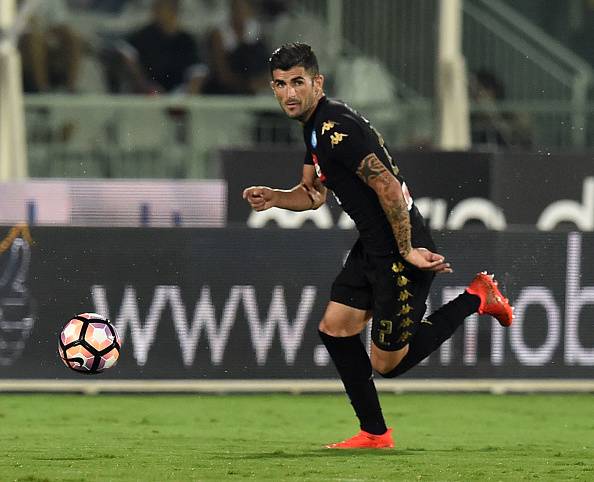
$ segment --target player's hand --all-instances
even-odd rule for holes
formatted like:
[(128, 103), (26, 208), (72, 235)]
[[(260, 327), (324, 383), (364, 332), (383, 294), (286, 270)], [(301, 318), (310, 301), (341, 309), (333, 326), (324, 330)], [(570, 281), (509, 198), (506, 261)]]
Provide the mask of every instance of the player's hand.
[(263, 211), (275, 206), (277, 194), (273, 189), (263, 186), (253, 186), (245, 189), (243, 192), (243, 198), (247, 200), (251, 207), (256, 211)]
[(425, 248), (413, 248), (408, 255), (404, 257), (406, 261), (420, 269), (424, 270), (433, 271), (439, 273), (451, 273), (453, 271), (449, 263), (447, 263), (442, 255), (432, 252)]

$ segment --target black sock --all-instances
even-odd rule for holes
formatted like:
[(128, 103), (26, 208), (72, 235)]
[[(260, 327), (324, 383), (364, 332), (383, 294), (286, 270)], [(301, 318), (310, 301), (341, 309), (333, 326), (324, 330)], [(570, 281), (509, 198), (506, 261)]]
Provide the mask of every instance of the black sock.
[(465, 292), (436, 311), (425, 320), (421, 321), (417, 330), (409, 345), (408, 353), (394, 370), (383, 375), (389, 378), (399, 376), (418, 364), (439, 347), (445, 341), (451, 337), (467, 316), (476, 312), (480, 304), (480, 298), (469, 293)]
[(343, 383), (347, 394), (359, 420), (361, 429), (370, 433), (380, 435), (387, 431), (377, 393), (372, 376), (372, 368), (370, 360), (359, 335), (347, 337), (334, 337), (319, 331), (319, 334), (335, 365)]

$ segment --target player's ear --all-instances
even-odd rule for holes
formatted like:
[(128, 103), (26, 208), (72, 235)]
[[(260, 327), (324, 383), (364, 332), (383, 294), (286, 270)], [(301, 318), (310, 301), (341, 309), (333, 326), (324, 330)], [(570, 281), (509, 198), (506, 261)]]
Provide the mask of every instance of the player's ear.
[(314, 86), (315, 90), (317, 90), (321, 92), (323, 91), (324, 80), (324, 76), (321, 74), (319, 74), (315, 76), (313, 80), (314, 82)]

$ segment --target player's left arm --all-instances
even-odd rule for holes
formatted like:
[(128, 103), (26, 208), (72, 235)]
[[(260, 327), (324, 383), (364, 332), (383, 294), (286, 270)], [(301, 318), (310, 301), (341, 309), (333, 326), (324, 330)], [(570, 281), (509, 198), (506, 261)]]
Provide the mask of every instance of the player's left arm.
[(374, 190), (392, 228), (399, 252), (405, 260), (421, 269), (443, 272), (451, 272), (450, 265), (445, 260), (443, 256), (423, 248), (412, 248), (412, 231), (408, 207), (401, 183), (374, 153), (369, 153), (360, 163), (356, 171), (358, 176), (370, 187)]

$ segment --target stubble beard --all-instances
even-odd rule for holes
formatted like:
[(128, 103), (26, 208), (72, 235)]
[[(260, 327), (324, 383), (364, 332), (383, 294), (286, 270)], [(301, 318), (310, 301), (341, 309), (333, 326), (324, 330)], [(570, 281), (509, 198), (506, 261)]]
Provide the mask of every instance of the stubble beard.
[[(285, 113), (290, 119), (298, 121), (302, 123), (308, 122), (307, 121), (313, 111), (314, 107), (316, 103), (314, 98), (310, 103), (309, 107), (304, 108), (301, 112), (293, 116), (289, 115), (286, 110)], [(303, 101), (300, 105), (302, 106), (304, 105)]]

